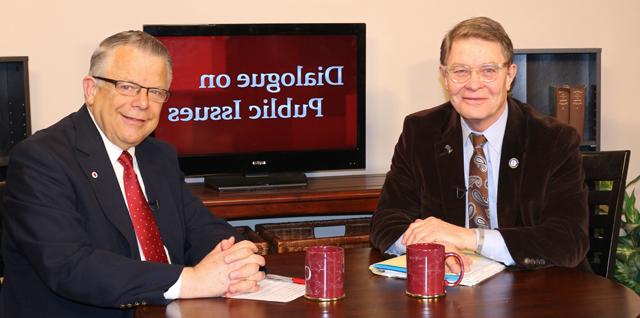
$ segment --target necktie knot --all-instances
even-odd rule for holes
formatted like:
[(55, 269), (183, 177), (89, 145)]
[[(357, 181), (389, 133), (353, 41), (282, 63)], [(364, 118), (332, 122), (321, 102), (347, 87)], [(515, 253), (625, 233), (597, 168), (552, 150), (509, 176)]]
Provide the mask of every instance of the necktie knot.
[(133, 159), (131, 155), (128, 151), (123, 151), (121, 155), (119, 156), (118, 161), (125, 169), (128, 169), (132, 167), (133, 165)]
[(475, 147), (473, 148), (483, 147), (484, 145), (487, 141), (486, 137), (483, 135), (481, 135), (472, 133), (470, 134), (472, 145)]

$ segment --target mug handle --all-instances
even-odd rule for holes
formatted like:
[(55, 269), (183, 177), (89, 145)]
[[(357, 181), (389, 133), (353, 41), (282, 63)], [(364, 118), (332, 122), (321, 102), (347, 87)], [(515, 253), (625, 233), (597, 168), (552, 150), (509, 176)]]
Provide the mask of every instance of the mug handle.
[(459, 285), (462, 280), (464, 276), (464, 270), (465, 272), (463, 261), (460, 255), (456, 253), (451, 252), (447, 252), (446, 254), (445, 252), (445, 261), (447, 257), (452, 257), (456, 258), (460, 266), (460, 273), (458, 278), (456, 282), (451, 283), (445, 279), (445, 286), (455, 286)]

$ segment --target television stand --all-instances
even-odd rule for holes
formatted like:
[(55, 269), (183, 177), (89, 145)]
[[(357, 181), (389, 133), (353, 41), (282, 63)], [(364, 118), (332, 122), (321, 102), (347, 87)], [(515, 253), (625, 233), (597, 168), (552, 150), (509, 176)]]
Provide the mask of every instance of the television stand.
[(264, 189), (290, 187), (303, 187), (307, 185), (307, 178), (305, 174), (301, 172), (287, 172), (283, 173), (253, 174), (235, 174), (217, 175), (205, 176), (205, 184), (219, 191), (236, 190), (243, 190)]
[(370, 213), (375, 210), (385, 178), (385, 174), (368, 174), (364, 175), (353, 175), (309, 177), (307, 187), (289, 188), (263, 189), (251, 191), (218, 191), (201, 183), (189, 183), (192, 192), (214, 215), (228, 220), (239, 220), (288, 217), (346, 215)]

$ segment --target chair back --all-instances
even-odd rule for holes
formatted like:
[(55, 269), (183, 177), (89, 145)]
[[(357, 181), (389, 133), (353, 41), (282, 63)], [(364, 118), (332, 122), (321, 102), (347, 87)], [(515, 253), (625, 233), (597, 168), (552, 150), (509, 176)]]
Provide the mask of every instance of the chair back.
[(4, 213), (4, 194), (6, 185), (6, 181), (0, 181), (0, 277), (4, 276), (3, 275), (4, 268), (4, 264), (2, 256), (2, 249), (1, 245), (3, 232), (3, 218), (2, 220)]
[(597, 274), (607, 278), (611, 277), (615, 263), (615, 259), (622, 209), (630, 151), (623, 151), (582, 152), (582, 157), (586, 183), (589, 189), (588, 197), (589, 215), (589, 228), (590, 248), (587, 257), (593, 271)]

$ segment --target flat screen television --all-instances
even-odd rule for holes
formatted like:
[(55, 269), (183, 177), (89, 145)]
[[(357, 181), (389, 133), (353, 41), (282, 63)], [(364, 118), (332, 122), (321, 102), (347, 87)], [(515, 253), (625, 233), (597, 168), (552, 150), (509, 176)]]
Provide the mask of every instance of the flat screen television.
[(216, 187), (232, 186), (236, 183), (278, 186), (280, 177), (284, 176), (284, 184), (305, 182), (304, 172), (327, 170), (365, 168), (365, 23), (344, 24), (221, 24), (199, 25), (144, 25), (144, 31), (156, 37), (168, 47), (173, 63), (173, 80), (170, 88), (171, 96), (165, 104), (154, 136), (175, 146), (178, 153), (181, 169), (189, 176), (204, 176), (207, 183), (232, 183), (228, 185), (212, 184)]

